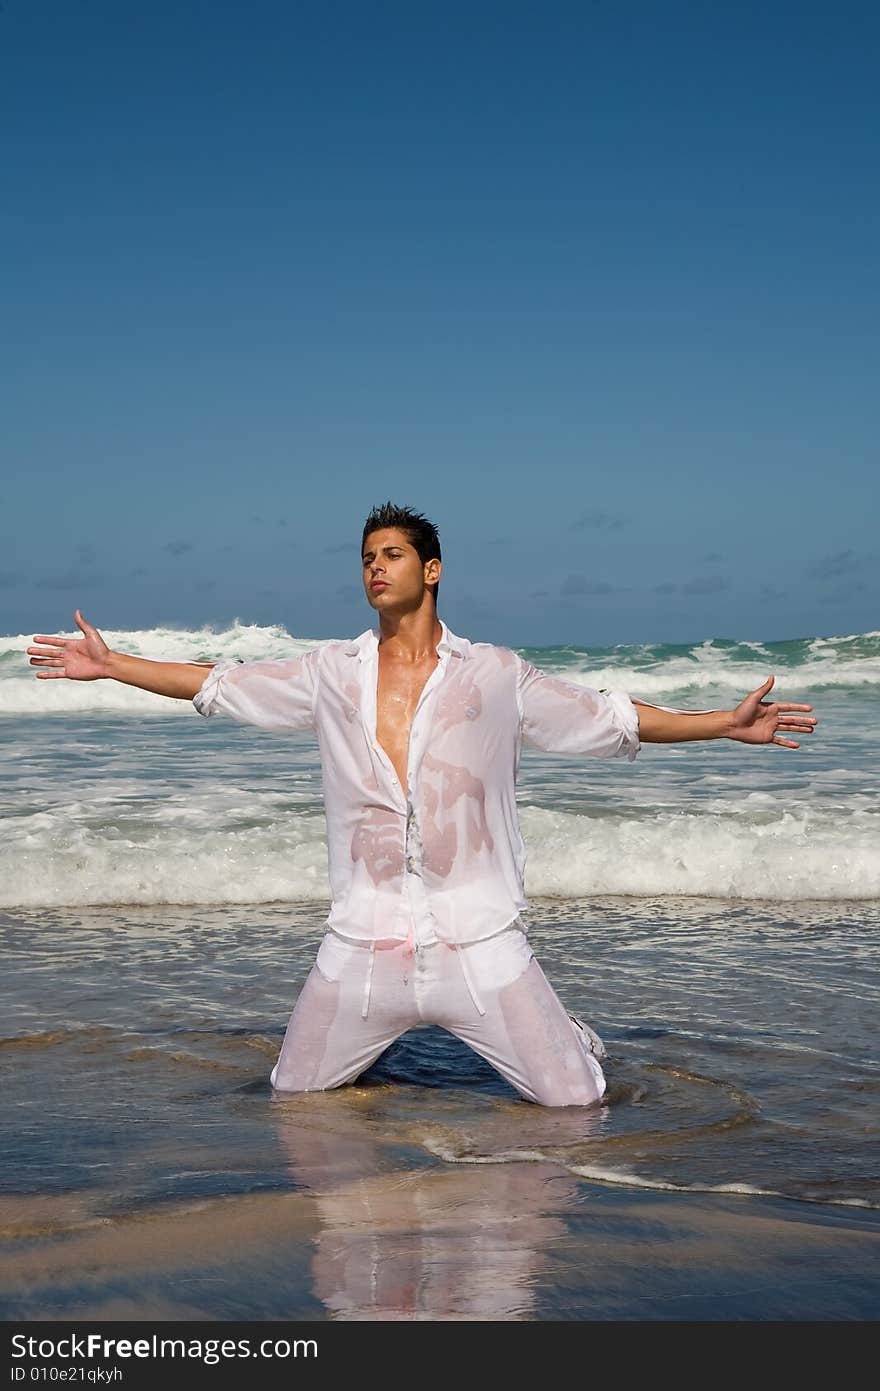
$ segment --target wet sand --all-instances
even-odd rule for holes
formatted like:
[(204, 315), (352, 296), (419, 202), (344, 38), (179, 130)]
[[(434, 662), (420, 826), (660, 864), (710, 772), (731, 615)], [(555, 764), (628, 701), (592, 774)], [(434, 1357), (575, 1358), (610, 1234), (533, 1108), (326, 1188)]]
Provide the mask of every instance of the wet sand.
[(582, 1182), (550, 1164), (525, 1163), (415, 1170), (354, 1177), (320, 1189), (157, 1204), (126, 1215), (108, 1216), (93, 1193), (5, 1200), (0, 1208), (0, 1288), (5, 1319), (352, 1320), (865, 1319), (876, 1317), (880, 1259), (876, 1213), (829, 1210), (778, 1200), (633, 1192)]

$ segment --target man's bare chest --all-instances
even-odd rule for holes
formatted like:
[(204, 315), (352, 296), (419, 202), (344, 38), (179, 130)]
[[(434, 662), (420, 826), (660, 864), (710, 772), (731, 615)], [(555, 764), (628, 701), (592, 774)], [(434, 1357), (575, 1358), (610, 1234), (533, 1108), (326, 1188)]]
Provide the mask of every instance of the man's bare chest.
[(438, 663), (437, 656), (415, 664), (385, 661), (380, 656), (378, 669), (376, 734), (379, 743), (391, 762), (402, 785), (406, 785), (409, 742), (414, 717), (424, 690)]

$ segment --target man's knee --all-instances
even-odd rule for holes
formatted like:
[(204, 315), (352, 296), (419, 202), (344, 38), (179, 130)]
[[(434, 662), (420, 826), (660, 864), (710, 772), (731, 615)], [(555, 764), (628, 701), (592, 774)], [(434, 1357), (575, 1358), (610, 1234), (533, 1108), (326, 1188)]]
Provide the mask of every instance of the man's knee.
[(287, 1061), (282, 1069), (280, 1058), (268, 1077), (274, 1090), (286, 1093), (297, 1093), (320, 1092), (337, 1089), (356, 1079), (360, 1069), (350, 1075), (322, 1076), (313, 1069), (306, 1071)]
[(575, 1075), (569, 1068), (561, 1075), (541, 1079), (534, 1087), (534, 1100), (540, 1105), (551, 1107), (579, 1106), (584, 1107), (598, 1104), (605, 1092), (607, 1084), (600, 1066), (592, 1059), (584, 1059), (584, 1068)]
[(292, 1093), (304, 1092), (310, 1090), (303, 1080), (295, 1077), (290, 1068), (285, 1068), (284, 1073), (280, 1075), (280, 1064), (276, 1063), (269, 1075), (270, 1084), (274, 1090)]

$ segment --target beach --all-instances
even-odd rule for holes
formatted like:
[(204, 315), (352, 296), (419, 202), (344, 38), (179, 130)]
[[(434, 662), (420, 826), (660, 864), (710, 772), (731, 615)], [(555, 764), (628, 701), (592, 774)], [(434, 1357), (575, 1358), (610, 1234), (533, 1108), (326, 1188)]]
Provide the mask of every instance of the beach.
[[(866, 1318), (875, 1313), (880, 1264), (874, 1155), (877, 1084), (868, 1035), (854, 1037), (842, 940), (871, 910), (859, 904), (849, 924), (832, 924), (818, 905), (807, 924), (778, 924), (766, 905), (734, 910), (713, 903), (607, 901), (579, 905), (591, 922), (570, 921), (571, 904), (545, 901), (533, 945), (563, 996), (602, 1025), (610, 1051), (608, 1093), (597, 1110), (532, 1107), (451, 1036), (428, 1027), (405, 1036), (358, 1084), (336, 1093), (280, 1098), (267, 1084), (288, 1007), (308, 969), (318, 923), (312, 910), (100, 910), (5, 917), (1, 931), (19, 1029), (3, 1048), (5, 1131), (16, 1162), (4, 1166), (2, 1302), (5, 1318), (323, 1319)], [(790, 945), (808, 933), (824, 936), (821, 972), (804, 973)], [(589, 982), (568, 944), (576, 931), (589, 958)], [(780, 977), (784, 980), (790, 1024), (775, 1009)]]
[[(880, 924), (873, 732), (880, 659), (876, 635), (760, 652), (718, 642), (690, 652), (545, 653), (545, 667), (656, 700), (705, 707), (756, 686), (770, 659), (786, 699), (812, 701), (823, 723), (813, 745), (796, 752), (717, 745), (644, 749), (636, 765), (524, 755), (520, 781), (532, 947), (567, 1007), (593, 1024), (608, 1045), (607, 1094), (595, 1109), (533, 1107), (452, 1036), (428, 1027), (406, 1034), (353, 1087), (304, 1097), (274, 1094), (267, 1078), (328, 915), (319, 777), (313, 744), (199, 718), (107, 684), (54, 683), (48, 699), (71, 703), (46, 711), (11, 638), (0, 658), (0, 745), (3, 761), (0, 926), (7, 1004), (0, 1054), (5, 1160), (0, 1196), (0, 1306), (6, 1319), (328, 1320), (865, 1319), (876, 1316), (880, 1278), (876, 1021)], [(276, 629), (229, 637), (247, 657), (296, 641)], [(169, 657), (206, 650), (209, 634), (160, 635)]]

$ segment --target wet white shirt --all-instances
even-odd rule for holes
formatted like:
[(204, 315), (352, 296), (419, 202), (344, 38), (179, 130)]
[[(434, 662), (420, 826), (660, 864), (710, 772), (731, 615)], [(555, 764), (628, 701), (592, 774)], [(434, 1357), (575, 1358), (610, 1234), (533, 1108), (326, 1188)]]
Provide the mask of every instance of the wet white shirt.
[(527, 906), (524, 890), (525, 851), (518, 823), (515, 786), (522, 740), (548, 752), (634, 759), (640, 749), (637, 710), (627, 694), (615, 691), (599, 691), (546, 675), (510, 650), (457, 637), (443, 623), (438, 665), (425, 685), (412, 721), (405, 789), (376, 737), (378, 634), (370, 629), (352, 642), (331, 642), (296, 658), (252, 663), (220, 662), (211, 670), (193, 702), (202, 715), (222, 714), (272, 730), (315, 730), (322, 762), (332, 905), (327, 926), (342, 937), (377, 946), (417, 937), (459, 945), (488, 938), (511, 924)]

